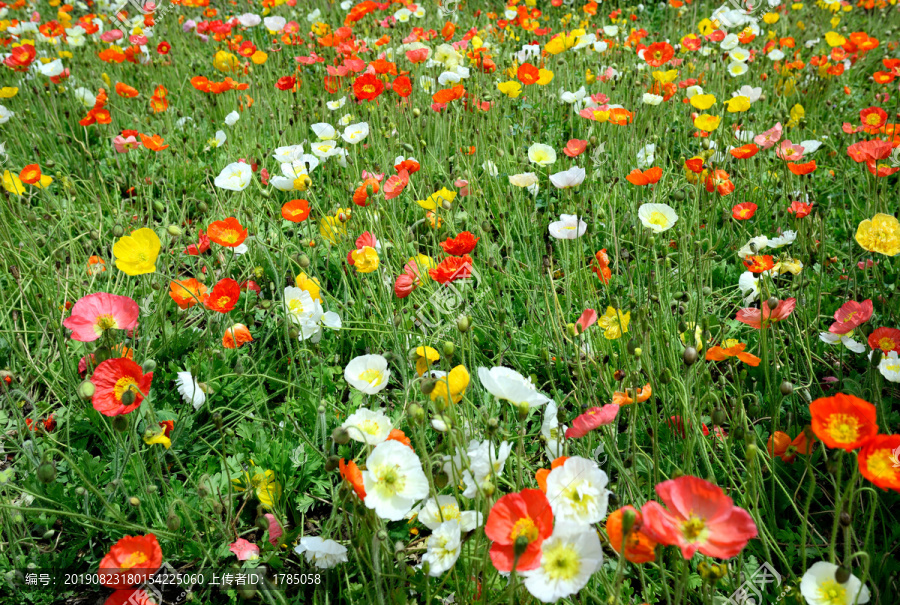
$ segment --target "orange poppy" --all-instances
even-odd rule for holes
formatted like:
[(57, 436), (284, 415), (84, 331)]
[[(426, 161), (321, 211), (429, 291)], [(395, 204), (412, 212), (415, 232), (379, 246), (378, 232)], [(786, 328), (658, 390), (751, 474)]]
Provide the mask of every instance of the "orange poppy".
[(756, 155), (759, 151), (759, 147), (751, 142), (742, 146), (729, 150), (730, 154), (737, 159), (748, 159)]
[(624, 392), (614, 392), (612, 404), (622, 406), (632, 404), (636, 402), (643, 402), (648, 400), (652, 395), (652, 390), (650, 385), (648, 382), (644, 387), (637, 389), (628, 389)]
[(92, 255), (88, 260), (87, 267), (87, 274), (90, 276), (98, 274), (106, 271), (105, 262), (103, 259), (96, 255)]
[(460, 84), (448, 89), (443, 89), (438, 91), (432, 95), (432, 99), (436, 103), (448, 104), (454, 100), (461, 98), (465, 93), (465, 89), (463, 85)]
[(532, 85), (538, 82), (540, 78), (540, 73), (537, 67), (528, 63), (523, 63), (517, 70), (517, 77), (524, 85)]
[(405, 434), (402, 430), (394, 428), (390, 432), (388, 436), (387, 440), (393, 440), (402, 443), (408, 447), (412, 448), (411, 441)]
[(551, 471), (563, 465), (568, 458), (565, 456), (561, 456), (552, 461), (550, 469), (538, 469), (535, 474), (536, 481), (542, 492), (546, 493), (547, 489), (547, 478)]
[(643, 57), (648, 64), (653, 67), (659, 67), (665, 64), (674, 57), (674, 49), (671, 44), (664, 42), (659, 43), (654, 43), (650, 45), (645, 49)]
[(150, 102), (150, 106), (154, 113), (160, 113), (166, 110), (169, 104), (167, 98), (156, 96), (152, 96)]
[(158, 152), (166, 149), (170, 146), (168, 144), (164, 144), (164, 140), (161, 136), (157, 134), (150, 136), (141, 133), (139, 134), (142, 144), (148, 149)]
[(118, 82), (115, 86), (115, 92), (120, 96), (124, 98), (133, 98), (139, 95), (139, 91), (135, 88), (122, 82)]
[(652, 167), (645, 171), (637, 169), (632, 170), (626, 177), (629, 182), (637, 186), (644, 186), (657, 183), (662, 175), (662, 171), (660, 167)]
[(240, 287), (237, 281), (230, 278), (223, 278), (215, 285), (203, 302), (207, 309), (221, 313), (226, 313), (232, 310), (238, 302), (240, 294)]
[(285, 203), (282, 207), (281, 213), (283, 218), (289, 221), (298, 223), (307, 219), (310, 213), (309, 201), (302, 199), (296, 199)]
[(744, 352), (747, 344), (738, 342), (734, 344), (726, 343), (732, 345), (725, 348), (718, 346), (713, 346), (707, 351), (706, 358), (707, 361), (722, 361), (732, 357), (736, 357), (743, 362), (753, 367), (759, 366), (761, 359), (751, 354)]
[(743, 261), (744, 264), (750, 272), (757, 274), (770, 270), (774, 265), (773, 257), (770, 255), (753, 255), (755, 256), (750, 256)]
[(366, 492), (364, 486), (362, 474), (355, 461), (351, 460), (347, 462), (342, 458), (339, 462), (339, 470), (342, 478), (349, 483), (360, 500), (364, 500), (366, 496)]
[(185, 280), (170, 282), (170, 288), (169, 295), (179, 308), (184, 310), (193, 306), (199, 302), (205, 302), (207, 289), (205, 285), (194, 278), (190, 278)]
[[(625, 549), (624, 555), (627, 560), (636, 564), (640, 564), (654, 561), (656, 557), (655, 549), (658, 543), (640, 530), (644, 522), (640, 512), (629, 505), (612, 512), (607, 518), (606, 527), (611, 546), (617, 553), (621, 553), (623, 545)], [(631, 529), (625, 537), (623, 530), (623, 518), (626, 511), (634, 513), (634, 521)]]
[(735, 220), (747, 220), (753, 217), (758, 207), (757, 205), (751, 202), (744, 202), (734, 206), (732, 210), (732, 215)]
[(788, 169), (794, 174), (800, 176), (806, 175), (811, 173), (815, 171), (817, 167), (815, 160), (802, 164), (798, 164), (790, 161), (787, 165)]
[(858, 455), (858, 463), (860, 472), (864, 477), (877, 486), (885, 490), (889, 489), (900, 492), (900, 467), (897, 463), (897, 452), (900, 448), (900, 435), (875, 435), (863, 448)]
[(220, 245), (233, 248), (242, 244), (248, 235), (248, 230), (244, 228), (235, 217), (229, 217), (224, 220), (211, 223), (207, 230), (207, 234), (210, 240)]
[(767, 449), (770, 455), (780, 457), (784, 463), (792, 463), (798, 454), (808, 455), (811, 450), (812, 443), (807, 439), (806, 432), (802, 431), (793, 441), (788, 434), (781, 431), (776, 431), (769, 439), (767, 445)]
[(827, 447), (848, 450), (855, 449), (865, 444), (877, 434), (876, 409), (874, 405), (854, 396), (845, 394), (838, 394), (834, 396), (816, 399), (809, 406), (812, 417), (812, 429), (815, 434)]
[(100, 562), (98, 576), (102, 578), (101, 583), (109, 588), (127, 588), (145, 582), (149, 576), (158, 570), (162, 563), (162, 550), (156, 537), (153, 533), (142, 536), (125, 536), (112, 546), (110, 550)]
[(242, 324), (235, 324), (226, 330), (222, 340), (223, 347), (230, 349), (238, 348), (248, 342), (254, 341), (248, 328)]
[(609, 258), (606, 249), (602, 249), (595, 254), (595, 260), (591, 265), (591, 270), (595, 273), (602, 283), (608, 284), (612, 274), (609, 264)]
[(30, 164), (23, 168), (19, 175), (19, 179), (24, 183), (31, 185), (38, 183), (41, 179), (42, 173), (39, 164)]

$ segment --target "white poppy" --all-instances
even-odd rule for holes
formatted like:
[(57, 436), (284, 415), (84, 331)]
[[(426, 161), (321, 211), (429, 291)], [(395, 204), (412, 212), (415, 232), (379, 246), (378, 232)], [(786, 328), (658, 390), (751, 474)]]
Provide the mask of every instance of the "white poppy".
[(576, 215), (568, 215), (564, 214), (560, 216), (560, 220), (549, 224), (549, 231), (551, 236), (557, 239), (575, 239), (584, 235), (587, 229), (587, 224)]
[(678, 220), (678, 216), (674, 209), (666, 204), (650, 203), (645, 203), (640, 206), (638, 210), (638, 216), (644, 226), (659, 234), (672, 228)]
[(344, 373), (344, 378), (352, 387), (366, 394), (374, 394), (379, 392), (387, 386), (391, 373), (386, 359), (382, 355), (371, 354), (356, 357), (347, 364)]
[(403, 519), (417, 501), (426, 497), (429, 492), (429, 485), (418, 457), (412, 449), (398, 441), (388, 440), (376, 446), (366, 459), (366, 470), (362, 471), (363, 483), (366, 495), (364, 502), (367, 508), (373, 509), (380, 518), (393, 521)]
[(552, 470), (547, 477), (547, 496), (554, 514), (555, 522), (569, 522), (585, 525), (597, 523), (606, 516), (609, 492), (607, 488), (608, 480), (606, 473), (600, 469), (594, 461), (578, 456), (572, 456), (567, 459), (563, 465)]
[(232, 111), (225, 117), (224, 121), (226, 125), (230, 127), (237, 123), (240, 118), (240, 114), (236, 111)]
[(178, 391), (186, 402), (192, 404), (195, 410), (199, 410), (206, 401), (206, 396), (193, 376), (189, 371), (177, 372), (177, 378), (176, 382)]
[(529, 187), (539, 182), (536, 173), (528, 172), (530, 173), (523, 173), (515, 175), (511, 175), (508, 177), (511, 185), (518, 187)]
[(377, 445), (386, 441), (393, 427), (391, 420), (380, 410), (370, 410), (366, 408), (360, 408), (348, 417), (341, 426), (346, 429), (351, 439), (372, 446)]
[(440, 576), (452, 568), (460, 556), (461, 550), (461, 533), (459, 520), (453, 519), (440, 524), (426, 540), (426, 551), (422, 558), (422, 562), (419, 567), (428, 564), (428, 575), (434, 577)]
[(835, 576), (839, 566), (824, 561), (820, 561), (810, 566), (801, 579), (800, 590), (808, 605), (862, 605), (870, 601), (870, 591), (856, 576), (850, 574), (846, 582), (842, 583), (838, 582)]
[(344, 141), (350, 144), (355, 145), (363, 141), (368, 135), (370, 131), (368, 123), (363, 122), (361, 123), (351, 124), (346, 126), (341, 136)]
[(224, 189), (234, 191), (242, 191), (248, 187), (252, 179), (252, 169), (250, 165), (242, 162), (234, 162), (225, 167), (216, 178), (214, 181), (215, 186)]
[(540, 166), (547, 166), (553, 164), (557, 158), (554, 148), (548, 145), (537, 143), (530, 145), (528, 152), (528, 157), (531, 162)]
[(536, 569), (519, 572), (524, 579), (524, 585), (531, 595), (544, 603), (553, 603), (578, 592), (585, 587), (593, 574), (599, 571), (603, 562), (602, 548), (597, 531), (593, 528), (556, 521), (553, 532), (542, 544), (540, 563)]
[(326, 540), (316, 536), (307, 536), (301, 538), (298, 545), (294, 549), (295, 552), (305, 556), (307, 563), (313, 563), (317, 568), (324, 569), (328, 569), (334, 567), (340, 563), (348, 561), (347, 549), (335, 541), (330, 539)]
[(575, 187), (582, 184), (586, 175), (585, 169), (579, 166), (575, 166), (567, 170), (550, 175), (549, 179), (552, 185), (558, 189), (563, 189)]
[(499, 366), (489, 369), (482, 367), (478, 367), (478, 376), (484, 388), (496, 398), (521, 406), (536, 407), (547, 403), (550, 399), (537, 391), (530, 378), (526, 378), (519, 373), (509, 368)]

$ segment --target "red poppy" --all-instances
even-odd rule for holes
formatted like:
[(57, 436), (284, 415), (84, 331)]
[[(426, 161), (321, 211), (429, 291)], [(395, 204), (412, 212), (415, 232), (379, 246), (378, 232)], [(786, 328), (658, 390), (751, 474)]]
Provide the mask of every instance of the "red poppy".
[(861, 303), (854, 301), (849, 301), (843, 304), (834, 314), (835, 321), (829, 328), (829, 332), (840, 335), (847, 334), (870, 319), (873, 313), (873, 304), (871, 299), (867, 299)]
[(641, 170), (637, 169), (632, 170), (625, 178), (631, 183), (638, 186), (644, 186), (657, 183), (662, 175), (662, 171), (660, 167), (653, 167), (642, 172)]
[(872, 174), (880, 178), (890, 176), (900, 171), (900, 167), (885, 163), (879, 163), (873, 160), (866, 161), (867, 170)]
[(127, 589), (115, 590), (107, 599), (103, 605), (160, 605), (155, 601), (145, 591), (138, 588), (129, 588)]
[(815, 171), (817, 167), (815, 160), (805, 163), (801, 164), (790, 162), (787, 165), (788, 169), (794, 174), (800, 176), (806, 175), (811, 173)]
[(674, 56), (674, 49), (671, 44), (664, 42), (650, 44), (644, 51), (644, 60), (652, 67), (660, 67), (670, 61)]
[(39, 431), (38, 427), (42, 427), (45, 432), (52, 432), (55, 428), (57, 423), (52, 414), (47, 418), (36, 423), (30, 418), (26, 418), (25, 422), (27, 427), (30, 431)]
[(431, 277), (441, 284), (445, 284), (450, 283), (458, 279), (465, 279), (471, 277), (472, 263), (472, 259), (467, 255), (460, 257), (451, 256), (445, 259), (436, 267), (428, 271)]
[(439, 90), (432, 95), (432, 100), (437, 103), (447, 104), (462, 97), (465, 93), (465, 88), (461, 83), (451, 88)]
[(524, 85), (531, 85), (537, 83), (540, 78), (540, 73), (537, 67), (529, 63), (524, 63), (517, 69), (517, 77)]
[(888, 116), (886, 111), (878, 107), (873, 106), (860, 111), (860, 120), (868, 132), (876, 131), (886, 124)]
[(289, 221), (298, 223), (306, 220), (310, 213), (309, 201), (302, 199), (296, 199), (285, 203), (282, 207), (281, 213), (283, 218)]
[(232, 310), (238, 302), (240, 294), (240, 287), (237, 281), (230, 278), (223, 278), (214, 286), (205, 299), (204, 304), (210, 310), (221, 313), (226, 313)]
[[(499, 499), (491, 509), (485, 525), (485, 534), (492, 542), (489, 554), (496, 569), (502, 572), (510, 572), (515, 564), (516, 571), (525, 571), (537, 568), (540, 564), (541, 556), (541, 544), (552, 534), (553, 516), (550, 504), (543, 492), (533, 489), (525, 489), (518, 493), (507, 494)], [(526, 545), (517, 558), (515, 552), (517, 543)]]
[(162, 563), (162, 550), (156, 537), (153, 533), (142, 536), (125, 536), (116, 543), (101, 561), (99, 566), (98, 575), (102, 584), (107, 587), (121, 589), (131, 587), (145, 582), (147, 578), (158, 570)]
[(378, 97), (384, 90), (384, 84), (375, 74), (369, 73), (366, 73), (354, 79), (353, 88), (354, 93), (359, 100), (372, 100)]
[(729, 150), (730, 154), (737, 159), (748, 159), (756, 155), (759, 151), (759, 147), (751, 142), (742, 146)]
[(723, 170), (710, 170), (705, 183), (707, 191), (711, 193), (715, 190), (719, 195), (724, 196), (728, 195), (734, 191), (735, 187), (728, 173)]
[(594, 407), (589, 409), (574, 419), (571, 426), (566, 431), (564, 436), (568, 439), (584, 437), (592, 431), (604, 425), (610, 424), (617, 416), (620, 406), (613, 404), (609, 404), (601, 407)]
[(753, 217), (758, 208), (756, 204), (749, 202), (744, 202), (734, 206), (732, 210), (732, 215), (735, 220), (747, 220)]
[(820, 398), (810, 403), (809, 408), (812, 418), (812, 429), (816, 436), (829, 448), (852, 450), (864, 445), (879, 432), (876, 417), (876, 409), (874, 405), (854, 396), (840, 393), (835, 396)]
[(209, 225), (207, 232), (210, 240), (220, 245), (233, 248), (242, 244), (248, 235), (248, 230), (244, 228), (236, 218), (229, 217), (224, 220), (214, 222)]
[(770, 255), (753, 255), (755, 256), (750, 256), (743, 261), (744, 264), (750, 272), (757, 274), (770, 270), (774, 265), (773, 257)]
[(166, 55), (171, 51), (171, 46), (168, 42), (163, 41), (158, 44), (157, 49), (158, 54), (162, 55)]
[(698, 157), (699, 158), (692, 158), (685, 161), (684, 168), (696, 174), (701, 174), (703, 171), (703, 159)]
[(890, 489), (900, 493), (900, 467), (897, 463), (897, 453), (900, 448), (900, 435), (875, 435), (862, 449), (858, 455), (858, 463), (860, 472), (864, 477), (877, 486), (885, 490)]
[(339, 471), (342, 478), (349, 483), (360, 500), (364, 500), (366, 496), (362, 474), (355, 461), (351, 460), (347, 462), (342, 458), (339, 462)]
[(887, 158), (891, 155), (893, 147), (890, 141), (877, 139), (873, 140), (860, 141), (847, 147), (847, 153), (852, 159), (858, 163), (888, 159)]
[[(143, 399), (149, 392), (153, 376), (152, 372), (144, 374), (140, 365), (128, 358), (119, 357), (108, 359), (99, 364), (90, 379), (95, 388), (91, 403), (97, 411), (106, 416), (115, 416), (127, 414), (139, 407)], [(130, 403), (125, 403), (130, 399)]]
[(377, 194), (380, 190), (380, 184), (378, 179), (369, 177), (355, 190), (352, 199), (355, 204), (364, 208), (367, 205), (370, 197), (369, 192), (371, 189), (372, 195)]
[(31, 185), (39, 182), (42, 176), (42, 172), (38, 164), (30, 164), (23, 168), (19, 175), (19, 179), (24, 183)]
[(277, 89), (284, 91), (292, 89), (295, 87), (297, 80), (294, 76), (285, 76), (278, 79), (275, 85)]
[(894, 351), (900, 354), (900, 329), (885, 327), (879, 327), (870, 334), (868, 338), (868, 343), (871, 349), (881, 349), (884, 354)]
[(471, 252), (475, 247), (480, 238), (476, 238), (471, 232), (465, 231), (459, 234), (454, 238), (449, 238), (445, 241), (440, 243), (445, 253), (454, 256), (462, 256)]
[(412, 91), (412, 83), (408, 76), (399, 76), (394, 79), (391, 88), (396, 94), (402, 98), (406, 98), (410, 96)]
[(812, 211), (813, 203), (809, 203), (809, 204), (798, 201), (793, 201), (787, 211), (794, 214), (796, 218), (803, 218), (809, 215)]

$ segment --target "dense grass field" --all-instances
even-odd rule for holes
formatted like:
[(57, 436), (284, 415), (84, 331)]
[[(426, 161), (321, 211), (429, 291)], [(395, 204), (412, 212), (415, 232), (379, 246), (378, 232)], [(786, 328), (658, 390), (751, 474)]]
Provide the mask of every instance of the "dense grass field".
[(74, 2), (0, 2), (0, 430), (0, 599), (4, 603), (421, 603), (724, 604), (895, 605), (900, 597), (900, 113), (900, 10), (895, 0), (727, 3), (682, 0), (634, 5), (563, 0), (286, 1)]

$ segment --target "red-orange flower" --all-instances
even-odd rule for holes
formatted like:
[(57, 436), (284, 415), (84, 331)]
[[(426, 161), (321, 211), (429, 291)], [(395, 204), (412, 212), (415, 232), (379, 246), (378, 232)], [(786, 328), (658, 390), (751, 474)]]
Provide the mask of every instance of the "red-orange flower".
[(147, 148), (155, 152), (161, 151), (169, 147), (169, 144), (164, 144), (164, 140), (161, 136), (157, 134), (149, 136), (142, 133), (139, 135), (143, 145)]
[(169, 294), (173, 301), (175, 301), (179, 308), (184, 310), (204, 301), (206, 297), (206, 293), (207, 289), (205, 285), (194, 278), (171, 282)]
[(358, 99), (365, 100), (372, 100), (378, 97), (384, 90), (384, 84), (375, 74), (369, 73), (365, 73), (354, 80), (353, 87), (354, 93)]
[(759, 147), (753, 143), (749, 143), (742, 146), (729, 150), (730, 154), (737, 159), (748, 159), (759, 153)]
[(881, 349), (884, 354), (894, 351), (900, 354), (900, 330), (894, 328), (884, 327), (879, 327), (870, 334), (868, 338), (868, 343), (871, 349)]
[(637, 402), (639, 403), (647, 401), (652, 395), (652, 390), (649, 382), (642, 387), (636, 389), (630, 388), (622, 392), (617, 391), (613, 393), (612, 404), (620, 406), (629, 405)]
[(460, 84), (451, 88), (439, 90), (432, 95), (432, 98), (435, 103), (447, 104), (462, 97), (465, 93), (464, 85)]
[(237, 281), (230, 278), (223, 278), (215, 285), (204, 301), (204, 305), (210, 310), (221, 313), (226, 313), (232, 310), (237, 303), (240, 295), (240, 287)]
[(235, 324), (226, 330), (222, 340), (222, 344), (225, 348), (232, 349), (238, 348), (248, 342), (254, 341), (248, 328), (242, 324)]
[(283, 91), (289, 90), (295, 87), (297, 81), (296, 77), (290, 76), (285, 76), (280, 78), (276, 82), (276, 88)]
[(454, 238), (449, 238), (440, 244), (445, 253), (454, 256), (462, 256), (471, 252), (475, 247), (480, 238), (476, 238), (471, 232), (465, 231), (459, 234)]
[(470, 256), (464, 255), (461, 257), (450, 256), (443, 260), (438, 266), (433, 269), (429, 269), (429, 275), (434, 279), (441, 284), (449, 283), (459, 279), (464, 279), (470, 277), (473, 264)]
[(295, 199), (284, 204), (281, 211), (282, 217), (287, 220), (293, 222), (304, 222), (308, 217), (310, 213), (309, 201), (302, 199)]
[(854, 396), (840, 393), (834, 396), (816, 399), (809, 406), (812, 419), (812, 429), (816, 436), (829, 448), (838, 448), (846, 450), (855, 449), (865, 444), (877, 434), (876, 409), (874, 405)]
[[(114, 416), (128, 414), (139, 406), (144, 398), (149, 392), (153, 376), (152, 372), (144, 374), (140, 365), (130, 359), (121, 357), (108, 359), (99, 364), (90, 379), (95, 388), (91, 403), (97, 411), (106, 416)], [(126, 392), (131, 394), (123, 402)], [(125, 402), (130, 399), (130, 403)]]
[(41, 179), (42, 173), (39, 164), (30, 164), (23, 168), (19, 175), (19, 179), (24, 183), (31, 185), (38, 183)]
[(772, 269), (774, 265), (773, 257), (770, 255), (753, 255), (755, 256), (750, 256), (743, 261), (744, 264), (750, 272), (758, 274)]
[(744, 202), (734, 206), (732, 210), (732, 215), (735, 220), (747, 220), (753, 217), (758, 207), (756, 204), (749, 202)]
[(112, 546), (110, 550), (100, 562), (98, 573), (101, 583), (107, 587), (121, 589), (144, 583), (150, 575), (156, 572), (162, 564), (162, 550), (155, 535), (151, 533), (143, 536), (125, 536)]
[(797, 437), (792, 440), (788, 434), (781, 431), (776, 431), (769, 439), (767, 445), (767, 449), (770, 455), (780, 457), (783, 462), (788, 463), (792, 463), (798, 454), (808, 455), (811, 451), (812, 443), (807, 437), (805, 431), (801, 431)]
[(867, 131), (872, 132), (876, 131), (886, 124), (888, 115), (886, 111), (878, 107), (873, 106), (860, 111), (860, 120)]
[(801, 164), (790, 162), (787, 165), (788, 169), (794, 174), (800, 176), (806, 175), (811, 173), (815, 171), (817, 167), (815, 160), (812, 160), (809, 162)]
[(633, 169), (625, 178), (631, 183), (638, 186), (644, 186), (657, 183), (662, 175), (662, 171), (660, 167), (652, 167), (643, 172), (638, 169)]
[(665, 64), (674, 57), (674, 48), (667, 42), (658, 42), (650, 45), (645, 49), (643, 58), (651, 67), (659, 67)]
[(115, 86), (115, 92), (120, 96), (126, 98), (133, 98), (139, 96), (139, 91), (135, 88), (122, 82), (118, 82)]
[(392, 90), (399, 96), (403, 98), (409, 97), (412, 91), (412, 83), (408, 76), (403, 75), (395, 78), (391, 86)]
[(531, 85), (537, 83), (540, 78), (540, 73), (537, 67), (528, 63), (524, 63), (517, 69), (517, 77), (524, 85)]
[(734, 191), (735, 187), (728, 173), (723, 170), (718, 169), (709, 171), (705, 184), (707, 191), (711, 193), (715, 191), (722, 196), (728, 195)]
[[(641, 531), (643, 520), (641, 513), (633, 507), (629, 505), (612, 512), (607, 518), (606, 527), (611, 546), (617, 553), (621, 553), (624, 545), (625, 550), (624, 555), (627, 560), (636, 564), (640, 564), (654, 561), (656, 557), (655, 549), (658, 543)], [(634, 513), (634, 521), (631, 529), (625, 537), (623, 530), (623, 517), (626, 510)]]
[(224, 220), (211, 223), (207, 230), (207, 234), (210, 240), (220, 245), (233, 248), (242, 244), (248, 235), (248, 230), (244, 228), (235, 217), (229, 217)]
[(885, 490), (889, 489), (900, 492), (900, 461), (896, 452), (900, 451), (900, 435), (875, 435), (862, 449), (858, 455), (858, 463), (860, 472), (864, 477), (877, 486)]
[(730, 347), (713, 346), (706, 352), (706, 361), (722, 361), (732, 357), (736, 357), (740, 360), (749, 365), (755, 367), (759, 365), (761, 359), (751, 354), (744, 352), (747, 344), (738, 342), (733, 344), (726, 342)]
[(608, 284), (612, 274), (609, 264), (609, 258), (606, 249), (602, 249), (595, 254), (595, 259), (591, 266), (591, 270), (595, 273), (602, 283)]
[[(502, 572), (511, 572), (515, 563), (516, 571), (533, 570), (540, 565), (542, 542), (552, 534), (553, 516), (549, 502), (541, 490), (525, 489), (518, 493), (507, 494), (499, 499), (491, 509), (485, 525), (485, 534), (492, 542), (489, 554), (496, 569)], [(515, 553), (516, 545), (522, 537), (527, 545), (517, 558)]]
[(362, 474), (355, 461), (351, 460), (347, 462), (342, 458), (339, 462), (339, 469), (341, 477), (348, 482), (361, 501), (365, 499), (366, 495)]

